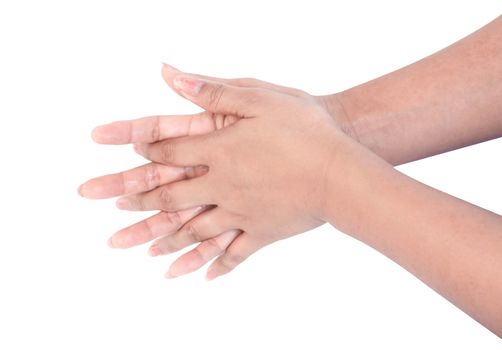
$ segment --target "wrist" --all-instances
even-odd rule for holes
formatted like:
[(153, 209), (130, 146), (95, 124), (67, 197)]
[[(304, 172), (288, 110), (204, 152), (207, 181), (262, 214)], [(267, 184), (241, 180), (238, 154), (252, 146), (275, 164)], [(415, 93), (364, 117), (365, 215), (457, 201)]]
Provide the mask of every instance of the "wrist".
[(332, 94), (319, 96), (315, 97), (324, 107), (328, 112), (334, 120), (337, 126), (347, 135), (353, 139), (359, 142), (360, 141), (352, 117), (344, 106), (342, 92)]
[(406, 138), (403, 132), (405, 130), (402, 119), (402, 115), (410, 115), (410, 113), (401, 111), (395, 107), (390, 108), (384, 103), (376, 102), (370, 98), (371, 94), (364, 85), (333, 94), (318, 97), (339, 128), (348, 136), (391, 164), (396, 165), (404, 163), (408, 161), (418, 159), (416, 156), (410, 156), (414, 151), (407, 148)]
[(330, 165), (327, 169), (323, 180), (324, 184), (322, 220), (329, 223), (341, 231), (356, 237), (361, 228), (369, 225), (378, 218), (374, 214), (378, 212), (382, 207), (386, 197), (400, 187), (395, 184), (401, 182), (401, 174), (388, 163), (355, 141), (346, 136), (346, 140), (336, 145), (336, 150), (330, 160)]

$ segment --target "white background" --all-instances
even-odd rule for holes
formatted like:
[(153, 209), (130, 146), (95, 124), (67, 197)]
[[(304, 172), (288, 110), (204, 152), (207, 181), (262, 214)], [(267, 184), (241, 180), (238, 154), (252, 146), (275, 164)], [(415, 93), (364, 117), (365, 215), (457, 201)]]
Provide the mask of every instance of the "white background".
[[(459, 39), (501, 14), (501, 1), (418, 1), (414, 3), (403, 1), (248, 1), (2, 1), (0, 5), (0, 114), (2, 229), (0, 235), (0, 349), (269, 349), (273, 348), (356, 349), (364, 347), (394, 349), (445, 348), (500, 349), (499, 339), (387, 258), (327, 225), (261, 250), (228, 276), (206, 283), (202, 271), (173, 281), (161, 277), (174, 257), (149, 258), (145, 246), (126, 251), (112, 250), (105, 245), (110, 233), (147, 215), (118, 212), (111, 201), (91, 202), (76, 196), (77, 185), (91, 177), (124, 169), (143, 163), (128, 147), (97, 146), (90, 141), (90, 130), (97, 124), (149, 115), (192, 112), (197, 109), (171, 92), (160, 78), (160, 60), (190, 71), (226, 77), (251, 76), (321, 94), (339, 91), (415, 61)], [(501, 214), (500, 159), (502, 145), (501, 139), (403, 166), (400, 170), (430, 185)]]

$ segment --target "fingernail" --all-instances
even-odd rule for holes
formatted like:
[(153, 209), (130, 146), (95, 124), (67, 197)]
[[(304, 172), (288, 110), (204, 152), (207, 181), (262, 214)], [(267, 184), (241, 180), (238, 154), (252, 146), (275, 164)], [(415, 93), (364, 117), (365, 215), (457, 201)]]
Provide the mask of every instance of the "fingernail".
[(160, 249), (158, 247), (154, 245), (153, 245), (149, 248), (148, 253), (149, 255), (153, 257), (160, 255), (161, 253)]
[(108, 246), (111, 248), (115, 248), (115, 246), (113, 242), (113, 236), (109, 238), (107, 242)]
[(175, 87), (176, 88), (180, 90), (180, 92), (189, 96), (197, 96), (199, 93), (204, 84), (204, 82), (198, 79), (193, 78), (186, 76), (178, 76), (174, 79), (173, 83)]
[(130, 209), (130, 201), (128, 199), (124, 198), (119, 198), (116, 202), (116, 204), (117, 208), (123, 210)]

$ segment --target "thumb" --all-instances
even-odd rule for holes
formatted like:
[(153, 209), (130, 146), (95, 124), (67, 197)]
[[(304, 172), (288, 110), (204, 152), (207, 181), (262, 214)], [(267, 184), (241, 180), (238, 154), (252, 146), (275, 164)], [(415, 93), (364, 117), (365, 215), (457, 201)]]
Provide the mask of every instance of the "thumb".
[(206, 110), (214, 113), (227, 114), (242, 117), (246, 117), (257, 116), (279, 105), (281, 94), (265, 89), (252, 87), (239, 87), (227, 84), (220, 81), (215, 81), (188, 74), (182, 73), (175, 76), (173, 82), (174, 89), (184, 97)]
[(165, 64), (167, 63), (162, 63), (162, 68), (161, 73), (164, 80), (170, 88), (177, 92), (173, 84), (173, 81), (176, 76), (181, 73), (178, 69), (170, 65)]
[[(190, 73), (188, 74), (202, 79), (225, 83), (226, 84), (239, 87), (248, 87), (261, 88), (297, 97), (304, 97), (309, 94), (301, 90), (279, 85), (253, 78), (231, 78), (229, 79)], [(164, 80), (169, 86), (170, 88), (174, 90), (173, 79), (182, 72), (174, 67), (166, 63), (162, 62), (162, 68), (161, 73)]]

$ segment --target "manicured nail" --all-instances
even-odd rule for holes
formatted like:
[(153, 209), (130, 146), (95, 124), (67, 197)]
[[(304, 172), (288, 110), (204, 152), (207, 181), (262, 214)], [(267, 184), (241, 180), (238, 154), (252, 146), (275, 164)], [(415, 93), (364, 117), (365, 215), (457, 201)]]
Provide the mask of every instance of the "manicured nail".
[(190, 96), (197, 96), (204, 84), (204, 82), (198, 79), (193, 78), (185, 75), (179, 75), (174, 79), (173, 83), (175, 88), (179, 89), (182, 94)]
[(111, 248), (115, 248), (115, 246), (113, 242), (113, 236), (109, 238), (107, 242), (108, 246)]
[(120, 198), (116, 201), (116, 205), (118, 209), (124, 210), (131, 209), (130, 202), (128, 199), (124, 198)]
[(148, 253), (149, 255), (153, 257), (160, 255), (161, 253), (160, 249), (155, 245), (153, 245), (149, 248)]

